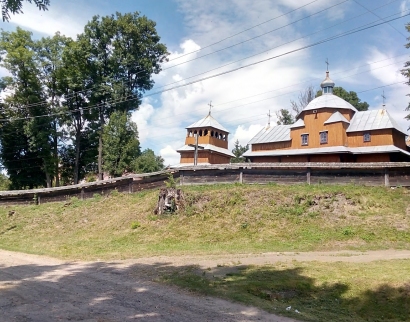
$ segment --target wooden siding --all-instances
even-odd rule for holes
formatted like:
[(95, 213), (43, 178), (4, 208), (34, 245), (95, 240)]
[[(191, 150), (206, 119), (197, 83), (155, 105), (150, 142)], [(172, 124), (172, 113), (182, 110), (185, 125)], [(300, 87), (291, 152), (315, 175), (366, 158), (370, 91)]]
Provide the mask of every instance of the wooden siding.
[(281, 157), (269, 156), (262, 156), (260, 157), (250, 157), (250, 158), (252, 162), (263, 163), (277, 162), (281, 162)]
[(406, 136), (402, 133), (398, 131), (395, 129), (393, 129), (393, 144), (398, 147), (406, 151), (407, 151), (406, 138)]
[(360, 184), (372, 186), (379, 186), (384, 185), (385, 181), (383, 169), (359, 169), (361, 170), (353, 169), (311, 169), (311, 183), (314, 184)]
[(254, 151), (262, 151), (271, 150), (284, 149), (288, 149), (292, 147), (291, 142), (292, 141), (288, 141), (284, 142), (278, 142), (266, 143), (252, 144), (251, 146), (251, 150)]
[[(392, 129), (379, 129), (381, 130), (364, 131), (347, 133), (348, 143), (348, 147), (363, 147), (370, 146), (389, 145), (393, 145), (393, 140)], [(371, 133), (371, 138), (370, 142), (364, 142), (364, 133)]]
[(323, 155), (313, 155), (309, 156), (309, 162), (340, 162), (340, 156), (337, 154), (325, 154)]
[[(225, 148), (227, 149), (228, 147), (228, 141), (215, 138), (208, 135), (206, 136), (199, 136), (198, 139), (198, 144), (201, 145), (210, 144), (214, 145), (218, 147)], [(191, 144), (195, 144), (195, 138), (193, 137), (186, 137), (185, 143), (186, 145)]]
[[(291, 129), (291, 133), (292, 143), (291, 148), (294, 149), (315, 148), (331, 146), (344, 146), (347, 141), (346, 133), (347, 123), (341, 122), (326, 124), (323, 123), (328, 120), (334, 112), (338, 111), (350, 121), (350, 114), (347, 110), (325, 109), (319, 109), (317, 114), (315, 114), (311, 111), (306, 112), (304, 119), (305, 127), (293, 129)], [(320, 132), (328, 130), (328, 143), (322, 144), (320, 142)], [(303, 134), (309, 134), (309, 140), (308, 145), (302, 145), (301, 136)]]
[(390, 155), (387, 153), (380, 153), (376, 154), (364, 154), (356, 155), (356, 162), (389, 162), (390, 160)]
[[(202, 163), (219, 164), (225, 164), (230, 162), (230, 157), (215, 152), (209, 151), (203, 151), (199, 150), (198, 153), (198, 164)], [(181, 153), (181, 156), (180, 163), (188, 163), (193, 164), (194, 162), (194, 153), (193, 151), (191, 152), (185, 152)]]
[(282, 156), (281, 158), (281, 162), (291, 162), (289, 163), (298, 162), (308, 162), (308, 156), (306, 155), (293, 155), (289, 156)]
[(306, 171), (303, 169), (290, 170), (285, 172), (281, 170), (271, 170), (263, 169), (265, 170), (257, 169), (243, 169), (243, 183), (269, 183), (292, 184), (297, 184), (306, 183), (307, 178)]

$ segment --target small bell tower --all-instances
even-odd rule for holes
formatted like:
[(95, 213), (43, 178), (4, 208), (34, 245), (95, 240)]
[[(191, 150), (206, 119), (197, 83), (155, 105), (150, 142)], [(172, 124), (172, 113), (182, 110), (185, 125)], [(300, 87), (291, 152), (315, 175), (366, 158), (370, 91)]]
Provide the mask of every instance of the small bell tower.
[(228, 141), (229, 131), (211, 116), (212, 103), (209, 103), (209, 112), (207, 116), (192, 124), (186, 128), (187, 132), (186, 131), (185, 145), (176, 151), (181, 154), (180, 165), (194, 165), (225, 164), (230, 163), (230, 159), (235, 156), (228, 150)]

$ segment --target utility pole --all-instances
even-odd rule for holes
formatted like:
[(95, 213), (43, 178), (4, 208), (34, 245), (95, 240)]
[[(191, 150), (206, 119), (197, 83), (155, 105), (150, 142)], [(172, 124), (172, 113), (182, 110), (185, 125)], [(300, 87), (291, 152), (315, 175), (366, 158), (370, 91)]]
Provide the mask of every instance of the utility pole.
[(198, 149), (199, 149), (203, 150), (204, 148), (203, 146), (199, 146), (198, 143), (198, 133), (195, 133), (195, 144), (188, 144), (188, 146), (194, 147), (195, 151), (194, 149), (194, 166), (197, 166), (198, 153)]

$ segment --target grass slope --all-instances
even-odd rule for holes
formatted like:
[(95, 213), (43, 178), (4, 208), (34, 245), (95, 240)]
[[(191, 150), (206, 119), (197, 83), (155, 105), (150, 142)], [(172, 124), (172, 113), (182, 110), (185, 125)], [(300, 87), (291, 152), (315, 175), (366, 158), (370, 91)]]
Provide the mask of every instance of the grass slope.
[(186, 208), (177, 215), (154, 216), (154, 212), (158, 191), (148, 191), (131, 195), (115, 193), (108, 197), (96, 196), (92, 199), (82, 201), (74, 199), (65, 203), (51, 203), (38, 206), (1, 206), (0, 211), (0, 248), (38, 254), (46, 254), (61, 258), (78, 259), (110, 259), (167, 254), (264, 252), (269, 251), (308, 251), (315, 250), (408, 248), (410, 244), (410, 224), (408, 191), (404, 189), (388, 189), (381, 187), (308, 185), (281, 186), (277, 185), (219, 185), (215, 186), (192, 186), (183, 188), (186, 198)]

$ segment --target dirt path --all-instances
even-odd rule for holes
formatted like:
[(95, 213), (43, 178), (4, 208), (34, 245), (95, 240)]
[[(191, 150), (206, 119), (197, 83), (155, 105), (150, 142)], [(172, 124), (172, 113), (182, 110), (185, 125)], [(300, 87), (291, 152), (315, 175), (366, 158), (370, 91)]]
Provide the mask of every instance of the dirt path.
[(28, 255), (0, 250), (0, 322), (19, 321), (93, 321), (97, 322), (116, 321), (266, 321), (290, 322), (294, 320), (269, 314), (260, 310), (213, 298), (196, 296), (180, 290), (155, 283), (149, 280), (155, 275), (165, 270), (174, 269), (184, 266), (196, 265), (202, 269), (214, 269), (222, 266), (228, 269), (240, 265), (256, 264), (260, 265), (292, 260), (305, 261), (328, 261), (367, 262), (371, 261), (410, 258), (410, 251), (400, 251), (392, 250), (364, 252), (337, 252), (285, 253), (243, 254), (239, 255), (160, 257), (110, 262), (66, 262), (42, 256)]

